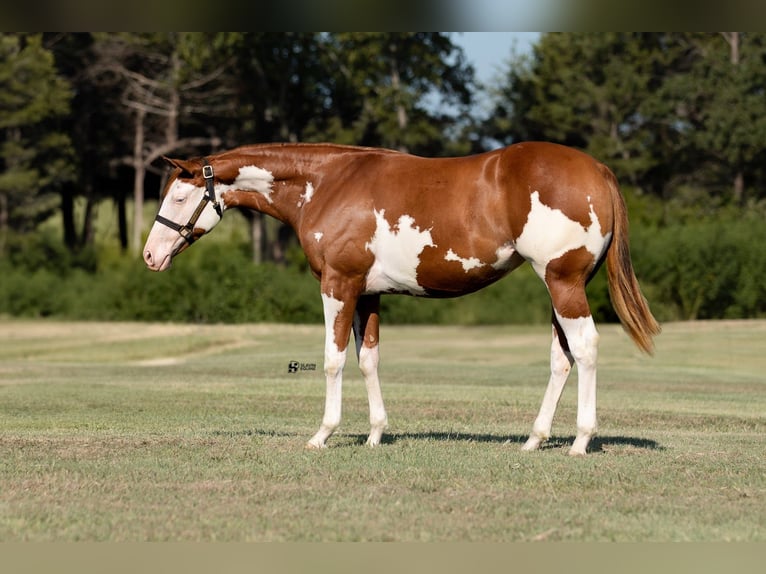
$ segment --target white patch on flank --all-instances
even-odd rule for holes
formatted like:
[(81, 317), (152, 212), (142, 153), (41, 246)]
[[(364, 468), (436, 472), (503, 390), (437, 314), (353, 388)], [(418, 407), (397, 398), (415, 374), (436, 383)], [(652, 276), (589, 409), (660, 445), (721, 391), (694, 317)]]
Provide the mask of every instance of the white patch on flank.
[(390, 226), (384, 216), (384, 210), (376, 211), (374, 211), (377, 225), (375, 233), (365, 247), (375, 255), (375, 260), (368, 273), (365, 293), (379, 293), (388, 291), (405, 292), (413, 294), (424, 294), (425, 290), (417, 283), (417, 271), (421, 253), (426, 246), (435, 247), (429, 228), (422, 232), (410, 215), (402, 215), (394, 226)]
[(507, 270), (513, 267), (512, 260), (513, 255), (516, 253), (516, 249), (509, 243), (508, 243), (496, 249), (495, 254), (497, 258), (496, 262), (492, 264), (492, 267), (497, 270)]
[(453, 249), (449, 249), (445, 257), (445, 261), (456, 261), (460, 262), (465, 272), (467, 272), (471, 269), (485, 265), (476, 257), (464, 258), (460, 257), (451, 250)]
[(305, 192), (300, 196), (300, 200), (296, 206), (301, 207), (306, 204), (310, 202), (313, 196), (314, 192), (314, 188), (312, 182), (307, 182), (305, 188)]
[(516, 249), (528, 259), (539, 276), (544, 277), (548, 263), (569, 251), (584, 247), (597, 259), (602, 255), (610, 234), (602, 235), (600, 222), (591, 205), (590, 214), (591, 224), (586, 228), (579, 223), (568, 218), (562, 211), (548, 207), (540, 201), (539, 192), (535, 191), (531, 196), (531, 207), (525, 227), (515, 243)]
[(271, 195), (273, 188), (274, 177), (269, 171), (251, 164), (250, 166), (244, 166), (239, 169), (239, 174), (229, 188), (250, 191), (254, 191), (263, 194), (269, 203), (272, 203)]
[(323, 233), (321, 232), (316, 232), (315, 231), (314, 236), (317, 242), (319, 242), (323, 236)]

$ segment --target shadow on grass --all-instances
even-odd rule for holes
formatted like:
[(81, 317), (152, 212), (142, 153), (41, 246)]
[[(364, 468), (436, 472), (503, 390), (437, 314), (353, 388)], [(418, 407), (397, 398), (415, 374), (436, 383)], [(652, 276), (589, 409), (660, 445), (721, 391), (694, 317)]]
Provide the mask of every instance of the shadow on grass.
[[(520, 446), (527, 440), (528, 435), (483, 434), (479, 433), (445, 432), (430, 431), (426, 432), (403, 432), (385, 433), (381, 440), (381, 444), (394, 444), (403, 440), (457, 442), (498, 443), (506, 443)], [(630, 447), (638, 449), (663, 451), (664, 447), (654, 440), (636, 437), (622, 436), (597, 436), (591, 440), (588, 451), (592, 453), (604, 452), (615, 447)], [(296, 433), (261, 429), (243, 429), (229, 431), (221, 430), (212, 432), (212, 436), (225, 437), (297, 437)], [(554, 436), (540, 446), (540, 450), (548, 450), (560, 448), (569, 448), (576, 437), (571, 436)], [(352, 434), (345, 437), (354, 444), (362, 445), (366, 443), (367, 434)]]
[[(483, 443), (504, 443), (521, 445), (527, 440), (528, 435), (481, 434), (453, 432), (435, 432), (405, 433), (394, 433), (384, 434), (381, 441), (384, 444), (393, 444), (400, 440), (461, 441)], [(618, 436), (610, 436), (597, 436), (592, 439), (588, 449), (589, 452), (603, 452), (611, 447), (624, 446), (647, 450), (664, 450), (664, 447), (654, 440), (636, 437)], [(541, 450), (560, 448), (569, 448), (576, 437), (572, 436), (553, 436), (541, 446)], [(366, 440), (366, 435), (354, 435), (354, 439), (360, 444), (364, 444)]]

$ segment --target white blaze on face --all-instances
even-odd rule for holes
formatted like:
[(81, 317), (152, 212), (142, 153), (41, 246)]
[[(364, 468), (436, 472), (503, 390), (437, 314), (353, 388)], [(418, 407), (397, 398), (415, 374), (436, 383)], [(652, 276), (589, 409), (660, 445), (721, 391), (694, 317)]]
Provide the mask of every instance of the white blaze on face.
[(455, 261), (460, 262), (465, 272), (467, 272), (471, 269), (485, 265), (476, 257), (464, 258), (460, 257), (451, 249), (449, 249), (445, 257), (445, 261)]
[(321, 232), (315, 232), (314, 235), (314, 237), (318, 243), (322, 238), (323, 236), (323, 233)]
[(591, 224), (586, 228), (579, 223), (568, 218), (562, 211), (548, 207), (540, 201), (539, 192), (535, 191), (531, 196), (531, 208), (525, 227), (515, 243), (516, 249), (528, 259), (539, 276), (544, 277), (548, 263), (570, 251), (584, 247), (598, 260), (608, 244), (610, 233), (602, 235), (600, 222), (591, 205), (590, 214)]
[[(197, 187), (188, 182), (176, 179), (170, 186), (160, 206), (159, 215), (182, 226), (188, 223), (205, 192), (205, 187)], [(181, 247), (185, 241), (177, 231), (159, 222), (154, 222), (144, 248), (144, 254), (150, 253), (153, 263), (150, 268), (161, 271), (169, 267), (173, 256)], [(197, 229), (203, 229), (207, 234), (221, 219), (210, 202), (208, 203), (193, 226)]]
[(376, 231), (365, 247), (375, 255), (375, 260), (367, 275), (366, 293), (377, 293), (389, 291), (406, 292), (413, 294), (424, 294), (425, 290), (417, 283), (417, 269), (423, 249), (428, 246), (435, 247), (429, 230), (421, 230), (410, 215), (402, 215), (394, 226), (390, 226), (384, 216), (384, 210), (375, 210)]

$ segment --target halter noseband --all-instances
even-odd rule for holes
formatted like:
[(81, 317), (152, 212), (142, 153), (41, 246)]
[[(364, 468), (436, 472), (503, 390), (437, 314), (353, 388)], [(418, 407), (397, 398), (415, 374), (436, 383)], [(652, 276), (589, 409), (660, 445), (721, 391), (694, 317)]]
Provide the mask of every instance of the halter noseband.
[(195, 240), (193, 233), (194, 226), (201, 215), (208, 202), (211, 202), (220, 219), (222, 219), (223, 211), (221, 203), (216, 196), (214, 184), (214, 174), (212, 166), (208, 163), (207, 159), (203, 157), (203, 167), (202, 172), (205, 183), (205, 192), (195, 210), (188, 221), (185, 225), (181, 225), (162, 216), (158, 212), (155, 221), (168, 227), (178, 232), (190, 246)]

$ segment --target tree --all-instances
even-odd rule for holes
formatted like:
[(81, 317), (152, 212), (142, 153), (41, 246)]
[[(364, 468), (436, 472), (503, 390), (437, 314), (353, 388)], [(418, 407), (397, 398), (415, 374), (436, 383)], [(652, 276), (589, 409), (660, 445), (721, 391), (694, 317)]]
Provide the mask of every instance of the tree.
[(229, 92), (225, 83), (215, 82), (226, 72), (226, 65), (208, 67), (210, 61), (216, 59), (216, 53), (210, 49), (215, 43), (198, 42), (203, 38), (194, 38), (182, 33), (134, 34), (99, 34), (96, 49), (99, 59), (93, 69), (95, 76), (100, 76), (121, 86), (121, 103), (132, 119), (132, 152), (116, 161), (131, 167), (134, 172), (133, 195), (134, 207), (133, 230), (130, 244), (133, 254), (139, 253), (143, 228), (143, 204), (146, 173), (161, 156), (202, 146), (215, 147), (221, 142), (212, 128), (207, 134), (183, 137), (179, 134), (181, 117), (198, 113), (213, 114)]
[(733, 196), (740, 203), (746, 184), (754, 194), (763, 187), (763, 151), (766, 147), (766, 99), (764, 95), (765, 54), (762, 34), (644, 33), (544, 34), (529, 60), (517, 60), (497, 94), (495, 112), (487, 125), (489, 134), (505, 141), (544, 139), (580, 147), (612, 166), (622, 182), (666, 200), (698, 202), (701, 195), (722, 202)]
[(7, 249), (9, 231), (28, 232), (57, 209), (56, 189), (74, 176), (72, 163), (73, 151), (69, 137), (58, 129), (57, 121), (68, 112), (71, 92), (67, 82), (57, 74), (52, 54), (43, 47), (41, 35), (0, 34), (0, 103), (0, 243), (0, 254), (4, 255)]
[(455, 106), (461, 116), (466, 116), (473, 97), (474, 69), (466, 63), (462, 50), (454, 44), (446, 33), (338, 33), (326, 38), (325, 57), (328, 69), (333, 70), (331, 91), (321, 115), (311, 125), (312, 130), (329, 134), (335, 141), (385, 147), (429, 155), (440, 155), (449, 150), (447, 133), (455, 122), (454, 116), (437, 110)]

